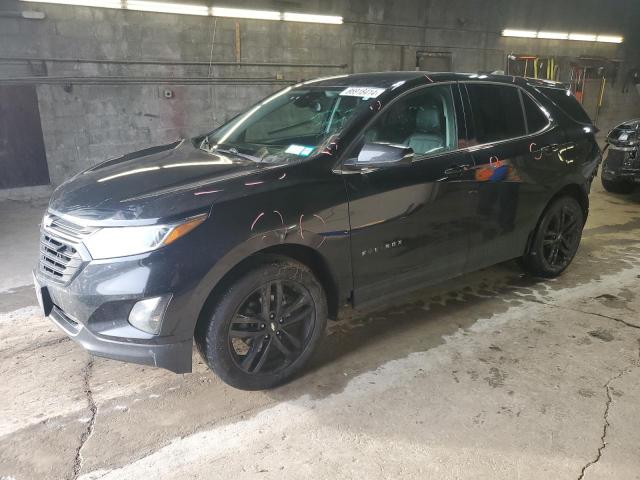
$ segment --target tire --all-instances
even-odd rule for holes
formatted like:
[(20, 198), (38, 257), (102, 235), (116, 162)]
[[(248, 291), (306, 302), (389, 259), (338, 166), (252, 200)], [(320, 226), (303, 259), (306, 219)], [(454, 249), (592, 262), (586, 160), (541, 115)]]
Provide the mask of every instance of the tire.
[(602, 177), (602, 184), (605, 190), (612, 193), (625, 194), (632, 193), (636, 186), (632, 182), (617, 180), (606, 180)]
[[(324, 335), (328, 316), (326, 295), (320, 283), (310, 269), (302, 264), (286, 257), (266, 257), (262, 263), (243, 274), (228, 287), (204, 314), (198, 324), (195, 337), (197, 347), (210, 368), (227, 384), (243, 390), (259, 390), (272, 388), (286, 382), (302, 369), (311, 356)], [(262, 309), (267, 297), (268, 308)]]
[(563, 196), (556, 199), (546, 208), (539, 221), (530, 244), (529, 250), (523, 257), (521, 263), (526, 271), (535, 276), (550, 278), (558, 276), (569, 266), (577, 251), (581, 239), (585, 218), (583, 209), (575, 198), (568, 196)]

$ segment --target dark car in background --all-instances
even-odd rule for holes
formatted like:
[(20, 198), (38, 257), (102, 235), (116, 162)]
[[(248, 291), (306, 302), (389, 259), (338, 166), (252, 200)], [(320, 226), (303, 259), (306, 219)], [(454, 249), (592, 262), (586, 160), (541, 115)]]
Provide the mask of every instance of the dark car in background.
[(601, 178), (603, 186), (607, 191), (614, 193), (631, 193), (640, 182), (640, 157), (638, 153), (640, 146), (640, 119), (626, 121), (614, 128), (607, 134), (607, 156), (603, 162)]
[(101, 163), (73, 177), (55, 190), (43, 221), (39, 263), (34, 273), (37, 292), (46, 315), (92, 354), (184, 372), (191, 372), (193, 340), (209, 366), (226, 382), (243, 390), (269, 388), (288, 380), (301, 369), (319, 343), (328, 318), (335, 319), (341, 306), (350, 304), (357, 307), (517, 257), (530, 274), (552, 278), (567, 268), (577, 251), (588, 210), (588, 192), (601, 155), (588, 117), (575, 118), (583, 109), (559, 83), (505, 76), (412, 72), (339, 75), (305, 82), (281, 90), (207, 135), (141, 151)]

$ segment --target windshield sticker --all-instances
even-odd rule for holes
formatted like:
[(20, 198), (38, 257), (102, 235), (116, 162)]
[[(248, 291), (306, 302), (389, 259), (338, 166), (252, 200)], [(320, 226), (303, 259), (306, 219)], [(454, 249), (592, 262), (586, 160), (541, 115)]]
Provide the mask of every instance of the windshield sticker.
[(285, 153), (288, 153), (300, 156), (305, 156), (303, 157), (309, 156), (312, 152), (314, 147), (300, 145), (292, 144), (285, 151)]
[(366, 87), (348, 87), (339, 94), (342, 96), (351, 96), (367, 98), (376, 98), (386, 90), (384, 88)]

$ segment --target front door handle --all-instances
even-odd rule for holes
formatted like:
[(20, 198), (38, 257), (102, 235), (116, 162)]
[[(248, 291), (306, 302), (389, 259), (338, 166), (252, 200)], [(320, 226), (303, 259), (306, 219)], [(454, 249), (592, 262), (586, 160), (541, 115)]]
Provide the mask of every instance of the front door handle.
[(466, 165), (454, 165), (444, 170), (444, 174), (448, 177), (455, 177), (459, 176), (469, 168), (469, 165), (464, 164)]

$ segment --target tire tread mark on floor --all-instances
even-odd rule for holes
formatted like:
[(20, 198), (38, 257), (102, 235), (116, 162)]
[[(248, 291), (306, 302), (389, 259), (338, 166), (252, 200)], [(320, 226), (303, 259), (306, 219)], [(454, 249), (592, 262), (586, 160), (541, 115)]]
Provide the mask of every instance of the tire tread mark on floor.
[(54, 339), (44, 341), (29, 345), (16, 351), (12, 352), (12, 356), (18, 355), (48, 347), (57, 345), (61, 343), (64, 343), (71, 340), (68, 336), (61, 336), (63, 337), (53, 338)]

